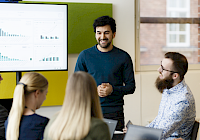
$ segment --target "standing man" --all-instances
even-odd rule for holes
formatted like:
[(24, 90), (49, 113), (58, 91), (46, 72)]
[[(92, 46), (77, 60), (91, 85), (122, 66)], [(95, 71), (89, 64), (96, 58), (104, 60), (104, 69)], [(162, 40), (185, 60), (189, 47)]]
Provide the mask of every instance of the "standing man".
[(128, 53), (112, 45), (112, 41), (115, 37), (116, 33), (116, 24), (114, 19), (108, 16), (103, 16), (96, 19), (93, 24), (96, 39), (98, 44), (97, 44), (90, 48), (82, 51), (79, 56), (75, 67), (75, 71), (85, 71), (92, 75), (96, 81), (97, 85), (98, 94), (100, 98), (100, 101), (104, 118), (118, 120), (118, 124), (117, 125), (116, 130), (121, 131), (124, 127), (124, 114), (123, 109), (124, 101), (123, 99), (124, 95), (130, 94), (134, 93), (135, 89), (135, 82), (134, 75), (133, 66), (131, 58)]
[(159, 107), (159, 111), (157, 117), (146, 127), (150, 127), (159, 129), (163, 129), (163, 131), (162, 140), (166, 140), (165, 139), (169, 140), (180, 137), (186, 140), (188, 140), (192, 137), (190, 137), (193, 125), (196, 117), (195, 102), (193, 95), (190, 90), (188, 86), (185, 82), (184, 77), (188, 69), (188, 63), (186, 57), (179, 53), (173, 52), (169, 52), (165, 54), (165, 58), (161, 61), (161, 65), (158, 70), (160, 74), (155, 83), (156, 86), (160, 93), (162, 93), (162, 97), (161, 102)]

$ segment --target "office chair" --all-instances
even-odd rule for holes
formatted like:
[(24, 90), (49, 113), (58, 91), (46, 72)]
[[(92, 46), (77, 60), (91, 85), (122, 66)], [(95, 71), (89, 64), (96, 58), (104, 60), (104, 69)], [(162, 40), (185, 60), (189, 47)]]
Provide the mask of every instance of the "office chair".
[(191, 140), (196, 140), (198, 132), (199, 126), (199, 122), (197, 121), (196, 120), (193, 126), (191, 136)]

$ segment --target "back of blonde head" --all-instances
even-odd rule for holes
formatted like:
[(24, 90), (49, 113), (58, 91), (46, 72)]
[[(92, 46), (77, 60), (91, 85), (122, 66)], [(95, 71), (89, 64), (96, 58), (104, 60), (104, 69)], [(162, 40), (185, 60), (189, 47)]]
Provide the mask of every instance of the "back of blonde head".
[(97, 92), (97, 86), (95, 81), (93, 77), (87, 73), (85, 72), (76, 72), (71, 75), (68, 80), (67, 84), (65, 97), (63, 105), (61, 110), (58, 115), (56, 119), (53, 123), (49, 130), (49, 137), (54, 140), (54, 139), (61, 140), (73, 140), (71, 139), (78, 140), (83, 139), (89, 133), (91, 117), (94, 117), (102, 119), (102, 114), (99, 99)]
[[(19, 130), (20, 122), (22, 115), (24, 111), (25, 105), (25, 96), (26, 96), (37, 90), (41, 90), (41, 91), (45, 90), (48, 86), (48, 82), (46, 78), (42, 75), (38, 73), (32, 72), (31, 72), (24, 74), (24, 75), (19, 82), (24, 84), (17, 84), (16, 89), (15, 87), (13, 102), (11, 110), (9, 116), (8, 124), (6, 134), (6, 139), (9, 140), (17, 140), (19, 136)], [(22, 85), (25, 84), (26, 86)]]

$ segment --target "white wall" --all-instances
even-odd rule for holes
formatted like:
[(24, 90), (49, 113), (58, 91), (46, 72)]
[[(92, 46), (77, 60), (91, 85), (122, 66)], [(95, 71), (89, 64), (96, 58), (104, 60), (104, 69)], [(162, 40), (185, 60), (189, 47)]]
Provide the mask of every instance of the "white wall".
[[(159, 105), (161, 97), (161, 95), (155, 88), (154, 84), (155, 80), (159, 73), (155, 70), (155, 72), (140, 72), (142, 73), (137, 72), (135, 73), (136, 85), (136, 90), (134, 94), (125, 96), (125, 107), (124, 105), (125, 113), (125, 119), (126, 123), (129, 119), (135, 124), (142, 125), (147, 125), (148, 121), (152, 121), (156, 116), (158, 112)], [(114, 40), (114, 45), (128, 52), (132, 58), (134, 64), (135, 66), (135, 56), (134, 27), (134, 0), (70, 0), (60, 0), (60, 2), (72, 2), (95, 3), (113, 3), (113, 16), (116, 21), (117, 25), (117, 31), (116, 37)], [(198, 120), (200, 117), (200, 93), (199, 95), (200, 89), (200, 70), (189, 70), (187, 74), (185, 79), (192, 91), (196, 100), (197, 118)], [(43, 107), (36, 112), (45, 116), (51, 117), (51, 113), (52, 114), (60, 109), (59, 105), (58, 107)], [(69, 75), (73, 73), (78, 54), (69, 54)], [(48, 1), (44, 0), (42, 1)], [(92, 46), (87, 46), (90, 47)]]

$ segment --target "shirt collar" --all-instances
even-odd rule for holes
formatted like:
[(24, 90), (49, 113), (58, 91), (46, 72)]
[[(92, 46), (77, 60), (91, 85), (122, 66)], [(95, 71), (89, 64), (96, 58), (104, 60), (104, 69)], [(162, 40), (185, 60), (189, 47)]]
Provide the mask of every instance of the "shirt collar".
[(180, 89), (186, 85), (184, 78), (180, 83), (173, 87), (169, 89), (166, 89), (162, 92), (164, 93), (171, 94), (175, 93), (174, 94), (179, 92), (176, 91), (180, 91)]

